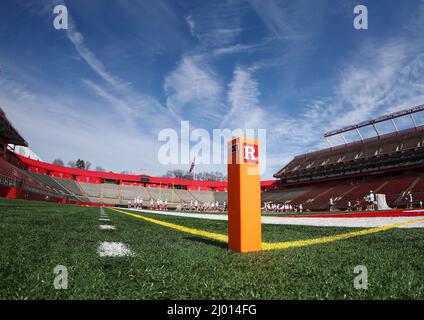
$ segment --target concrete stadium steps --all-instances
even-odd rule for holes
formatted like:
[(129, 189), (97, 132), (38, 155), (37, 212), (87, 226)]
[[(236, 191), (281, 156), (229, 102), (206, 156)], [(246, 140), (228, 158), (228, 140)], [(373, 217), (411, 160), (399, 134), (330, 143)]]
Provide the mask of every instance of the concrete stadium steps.
[(36, 173), (28, 172), (28, 174), (30, 174), (35, 178), (39, 180), (42, 183), (49, 186), (57, 191), (62, 197), (66, 197), (68, 200), (73, 201), (77, 201), (90, 202), (89, 199), (84, 196), (77, 195), (62, 185), (54, 178), (50, 176)]
[(2, 177), (2, 180), (6, 185), (18, 187), (35, 192), (36, 193), (41, 193), (45, 192), (46, 188), (35, 179), (27, 175), (28, 171), (20, 169), (8, 162), (0, 158), (0, 173)]
[(118, 199), (120, 198), (120, 194), (119, 185), (115, 184), (102, 183), (101, 186), (100, 190), (101, 192), (101, 197), (104, 198), (114, 199)]
[(218, 201), (220, 205), (223, 205), (224, 200), (225, 201), (228, 203), (228, 192), (214, 192), (214, 195), (215, 201)]
[(424, 177), (422, 174), (419, 178), (419, 179), (411, 189), (412, 194), (420, 192), (424, 192)]
[(196, 201), (196, 200), (188, 190), (179, 189), (175, 189), (175, 194), (180, 198), (182, 202), (187, 203), (193, 202)]
[(120, 204), (120, 200), (116, 198), (100, 198), (102, 199), (98, 202), (100, 203), (110, 205), (118, 205)]
[(379, 189), (386, 183), (386, 180), (375, 180), (377, 181), (365, 182), (359, 183), (357, 188), (354, 189), (350, 192), (344, 195), (343, 200), (343, 202), (347, 204), (348, 201), (351, 201), (352, 205), (353, 205), (356, 200), (358, 199), (362, 201), (364, 197), (368, 195), (371, 190), (375, 193), (374, 194), (378, 193)]
[[(412, 177), (403, 177), (392, 179), (386, 183), (383, 187), (378, 190), (378, 193), (386, 194), (386, 201), (389, 206), (395, 204), (396, 202), (406, 190), (408, 190), (411, 185), (411, 184), (418, 178), (414, 176)], [(403, 199), (399, 199), (399, 202), (402, 202)]]
[(88, 197), (87, 200), (88, 198), (89, 202), (98, 203), (103, 203), (101, 198), (99, 197)]
[(20, 176), (17, 179), (21, 180), (23, 189), (37, 194), (46, 195), (54, 197), (62, 197), (64, 193), (62, 193), (41, 181), (38, 177), (33, 176), (31, 172), (20, 168), (15, 167), (11, 164), (9, 164), (13, 175)]
[(330, 191), (333, 187), (332, 186), (324, 185), (326, 186), (322, 186), (316, 187), (306, 192), (299, 196), (294, 198), (292, 201), (297, 204), (302, 204), (304, 208), (309, 208), (309, 206), (304, 207), (306, 206), (305, 205), (311, 202), (316, 198), (322, 196)]
[(214, 192), (212, 191), (205, 191), (191, 190), (189, 191), (193, 197), (201, 203), (203, 203), (215, 201), (214, 194)]
[(83, 191), (78, 185), (76, 181), (70, 179), (66, 179), (54, 177), (52, 177), (53, 180), (60, 185), (74, 196), (77, 200), (85, 202), (90, 202), (89, 198), (87, 196)]
[[(406, 191), (410, 191), (411, 192), (413, 196), (413, 200), (416, 205), (421, 201), (423, 201), (424, 203), (424, 176), (422, 175), (421, 175), (412, 183), (411, 184)], [(405, 205), (406, 201), (402, 199), (402, 195), (394, 202), (398, 205)]]
[(75, 180), (61, 178), (53, 177), (51, 178), (70, 192), (78, 196), (80, 196), (85, 197), (86, 195), (81, 188), (80, 188)]
[(27, 172), (28, 175), (30, 175), (40, 182), (40, 183), (48, 186), (55, 190), (59, 193), (63, 195), (69, 196), (73, 196), (72, 195), (69, 191), (59, 184), (51, 177), (47, 175), (40, 174), (32, 172)]
[(328, 210), (329, 206), (330, 198), (333, 198), (334, 203), (337, 208), (340, 206), (344, 208), (347, 207), (347, 201), (343, 200), (344, 196), (355, 189), (358, 186), (348, 183), (344, 183), (346, 184), (333, 185), (329, 191), (319, 195), (319, 196), (315, 197), (313, 202), (311, 202), (311, 207), (316, 210)]
[(146, 189), (149, 194), (150, 198), (154, 200), (155, 201), (159, 200), (160, 192), (158, 188), (146, 188)]
[(312, 190), (310, 189), (312, 188), (303, 188), (301, 189), (295, 189), (281, 190), (262, 192), (261, 195), (261, 201), (262, 203), (267, 202), (277, 202), (281, 203), (284, 202), (291, 201)]
[(136, 198), (138, 197), (143, 199), (143, 201), (148, 201), (152, 198), (148, 192), (145, 187), (134, 186), (120, 185), (120, 192), (123, 200), (126, 200), (127, 205), (128, 201), (132, 201)]
[(96, 184), (81, 182), (77, 182), (77, 183), (84, 193), (88, 195), (89, 198), (93, 197), (97, 198), (101, 198), (101, 184)]
[(147, 187), (146, 189), (150, 195), (153, 200), (159, 200), (159, 199), (163, 201), (167, 200), (169, 204), (170, 203), (181, 203), (181, 200), (173, 190), (173, 189), (150, 188), (149, 188)]
[[(334, 186), (328, 186), (326, 187), (318, 188), (319, 193), (312, 198), (310, 198), (307, 202), (303, 204), (303, 209), (308, 209), (323, 210), (328, 208), (329, 200), (332, 196), (331, 195), (335, 188)], [(295, 199), (295, 203), (297, 204), (298, 203)]]

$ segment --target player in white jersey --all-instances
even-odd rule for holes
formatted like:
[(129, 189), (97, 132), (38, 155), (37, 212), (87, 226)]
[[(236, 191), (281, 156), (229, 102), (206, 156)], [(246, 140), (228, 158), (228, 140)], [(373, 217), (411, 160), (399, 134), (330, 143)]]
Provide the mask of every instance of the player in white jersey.
[(408, 196), (409, 204), (408, 206), (411, 210), (413, 207), (413, 197), (411, 191)]
[(370, 210), (375, 210), (375, 196), (372, 190), (371, 190), (369, 194)]

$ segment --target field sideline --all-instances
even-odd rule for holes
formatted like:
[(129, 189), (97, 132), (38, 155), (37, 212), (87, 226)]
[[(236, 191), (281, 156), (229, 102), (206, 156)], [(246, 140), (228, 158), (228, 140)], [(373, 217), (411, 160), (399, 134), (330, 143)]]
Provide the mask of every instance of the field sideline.
[[(424, 275), (423, 268), (424, 230), (416, 228), (406, 229), (397, 228), (381, 232), (324, 244), (251, 254), (240, 254), (226, 250), (225, 243), (185, 233), (107, 209), (103, 209), (117, 230), (99, 230), (100, 208), (56, 205), (50, 203), (2, 200), (0, 202), (0, 278), (0, 299), (403, 299), (424, 299)], [(359, 230), (347, 228), (270, 225), (263, 225), (263, 241), (271, 242), (304, 240)], [(223, 221), (193, 219), (142, 213), (143, 216), (183, 226), (226, 235), (227, 223)], [(122, 257), (99, 257), (97, 250), (101, 241), (123, 242), (134, 252), (134, 256)], [(354, 268), (358, 265), (366, 265), (370, 277), (368, 290), (357, 290), (353, 288)], [(52, 269), (57, 265), (67, 266), (69, 273), (69, 288), (65, 290), (54, 290), (53, 283), (55, 276)]]

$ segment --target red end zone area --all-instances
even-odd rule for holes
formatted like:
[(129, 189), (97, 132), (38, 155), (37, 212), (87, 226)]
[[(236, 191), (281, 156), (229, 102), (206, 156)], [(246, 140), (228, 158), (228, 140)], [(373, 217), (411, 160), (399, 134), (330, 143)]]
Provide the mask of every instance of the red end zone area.
[(378, 212), (373, 211), (371, 212), (369, 211), (349, 213), (339, 213), (331, 214), (333, 213), (319, 214), (295, 215), (278, 215), (278, 217), (303, 218), (365, 218), (370, 217), (368, 218), (383, 217), (407, 217), (424, 216), (424, 210), (392, 210), (388, 211), (376, 211)]

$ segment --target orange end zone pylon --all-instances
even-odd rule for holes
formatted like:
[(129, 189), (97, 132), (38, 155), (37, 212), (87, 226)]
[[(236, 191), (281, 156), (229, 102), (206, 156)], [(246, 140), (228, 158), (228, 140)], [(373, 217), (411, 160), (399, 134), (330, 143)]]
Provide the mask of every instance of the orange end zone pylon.
[(248, 252), (262, 251), (261, 240), (261, 200), (260, 185), (259, 162), (259, 144), (258, 140), (244, 137), (239, 137), (228, 142), (228, 237), (229, 249), (243, 253)]

